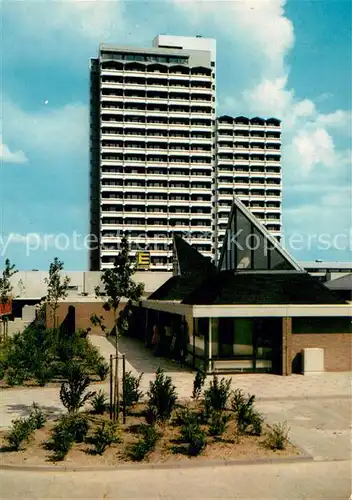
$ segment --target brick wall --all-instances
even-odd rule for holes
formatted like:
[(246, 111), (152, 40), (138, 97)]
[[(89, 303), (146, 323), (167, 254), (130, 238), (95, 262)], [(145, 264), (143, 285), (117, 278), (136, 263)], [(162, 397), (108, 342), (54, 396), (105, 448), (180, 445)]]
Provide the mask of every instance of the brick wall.
[(336, 333), (320, 334), (316, 333), (312, 334), (296, 334), (292, 334), (292, 351), (293, 371), (298, 372), (299, 363), (296, 362), (303, 348), (324, 348), (324, 359), (325, 371), (352, 371), (352, 335), (347, 333), (342, 334)]
[[(91, 315), (95, 313), (98, 317), (103, 316), (104, 318), (103, 322), (108, 329), (112, 329), (113, 325), (113, 311), (105, 311), (103, 308), (103, 302), (98, 301), (96, 302), (78, 302), (74, 301), (72, 302), (64, 302), (60, 303), (57, 311), (58, 325), (61, 325), (67, 315), (69, 306), (73, 306), (75, 309), (75, 330), (91, 328), (91, 333), (102, 334), (100, 327), (93, 327), (90, 320)], [(47, 313), (47, 328), (51, 327), (51, 315)], [(119, 311), (125, 307), (125, 302), (119, 305)]]

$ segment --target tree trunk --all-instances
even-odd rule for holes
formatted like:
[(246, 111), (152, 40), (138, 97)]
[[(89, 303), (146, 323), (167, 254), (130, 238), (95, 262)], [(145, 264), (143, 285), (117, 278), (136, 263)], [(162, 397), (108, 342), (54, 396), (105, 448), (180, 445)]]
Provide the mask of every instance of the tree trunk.
[(117, 320), (116, 313), (117, 315), (117, 311), (115, 308), (114, 313), (115, 334), (116, 338), (115, 343), (116, 348), (115, 355), (116, 358), (115, 363), (116, 363), (115, 368), (115, 375), (114, 396), (114, 408), (115, 420), (117, 420), (118, 422), (119, 416), (119, 411), (120, 407), (119, 402), (119, 377), (118, 368), (119, 364), (118, 341)]

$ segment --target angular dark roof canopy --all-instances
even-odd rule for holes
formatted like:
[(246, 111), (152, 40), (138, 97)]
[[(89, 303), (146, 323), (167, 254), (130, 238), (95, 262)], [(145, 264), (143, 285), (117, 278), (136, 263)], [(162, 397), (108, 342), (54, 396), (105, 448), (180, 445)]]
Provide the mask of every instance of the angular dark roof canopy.
[(265, 305), (272, 304), (345, 304), (340, 298), (329, 290), (315, 278), (304, 272), (270, 272), (224, 271), (207, 278), (183, 300), (184, 304), (202, 305), (243, 304), (261, 304)]

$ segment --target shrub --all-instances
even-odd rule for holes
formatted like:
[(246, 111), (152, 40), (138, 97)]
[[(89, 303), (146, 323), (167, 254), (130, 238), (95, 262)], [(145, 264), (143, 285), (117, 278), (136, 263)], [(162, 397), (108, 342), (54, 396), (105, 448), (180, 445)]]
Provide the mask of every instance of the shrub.
[(22, 418), (17, 419), (12, 422), (12, 427), (9, 433), (5, 437), (6, 440), (10, 448), (16, 451), (20, 450), (23, 443), (27, 443), (30, 439), (33, 433), (33, 428), (32, 423), (29, 418)]
[(77, 412), (90, 398), (94, 396), (95, 392), (89, 392), (85, 394), (85, 392), (90, 383), (90, 379), (79, 364), (75, 362), (68, 364), (68, 381), (62, 384), (60, 390), (60, 399), (63, 405), (68, 411), (70, 413)]
[(76, 443), (82, 443), (85, 439), (89, 429), (89, 424), (87, 416), (78, 414), (72, 415), (66, 415), (63, 419), (63, 425), (66, 425), (72, 435), (73, 439)]
[(99, 377), (101, 381), (104, 381), (107, 377), (109, 373), (109, 366), (107, 362), (105, 361), (103, 357), (102, 356), (99, 360), (99, 361), (96, 368), (96, 372)]
[(93, 435), (88, 441), (94, 445), (94, 453), (101, 455), (104, 453), (105, 449), (113, 444), (121, 441), (120, 437), (117, 434), (117, 427), (115, 423), (109, 421), (107, 422), (102, 422), (96, 429)]
[(206, 446), (206, 440), (205, 433), (197, 422), (188, 422), (181, 427), (181, 436), (183, 440), (188, 443), (188, 454), (191, 456), (196, 456), (200, 454), (204, 450)]
[(220, 411), (213, 411), (210, 418), (209, 423), (209, 434), (212, 436), (222, 436), (224, 433), (228, 424), (229, 420), (231, 419), (231, 415), (224, 413)]
[(27, 371), (22, 368), (16, 368), (10, 367), (7, 371), (6, 376), (6, 380), (8, 385), (11, 386), (19, 385), (23, 385), (24, 381), (28, 379), (28, 375)]
[(29, 420), (31, 424), (33, 430), (38, 430), (44, 427), (45, 424), (47, 420), (47, 418), (44, 413), (42, 409), (39, 407), (37, 403), (33, 402), (32, 406), (32, 410), (29, 416)]
[(108, 406), (107, 396), (105, 392), (101, 390), (99, 390), (92, 398), (91, 402), (93, 409), (94, 413), (102, 415), (107, 410)]
[(138, 377), (134, 376), (130, 371), (125, 374), (124, 385), (124, 401), (127, 412), (131, 407), (139, 402), (143, 396), (143, 392), (139, 390), (140, 384), (143, 374), (143, 373)]
[(150, 453), (155, 450), (156, 443), (160, 437), (160, 433), (159, 433), (154, 425), (147, 425), (145, 424), (140, 427), (141, 436), (137, 442), (133, 444), (130, 448), (130, 454), (133, 459), (139, 461), (143, 460)]
[(66, 456), (68, 452), (73, 446), (74, 442), (72, 431), (65, 418), (61, 418), (59, 422), (54, 426), (50, 440), (47, 444), (48, 448), (54, 451), (53, 460), (58, 461), (63, 460)]
[(268, 426), (269, 430), (265, 440), (264, 444), (271, 449), (276, 450), (281, 450), (285, 449), (289, 441), (289, 433), (290, 429), (287, 425), (286, 421), (283, 423), (278, 423), (271, 425), (273, 426)]
[(262, 425), (264, 420), (262, 416), (254, 407), (255, 396), (253, 395), (246, 398), (241, 390), (237, 389), (234, 394), (232, 401), (232, 407), (234, 411), (238, 430), (241, 433), (249, 432), (256, 435), (261, 435), (262, 431)]
[(199, 423), (199, 415), (196, 413), (191, 411), (189, 407), (186, 406), (177, 411), (175, 416), (172, 422), (173, 424), (178, 426), (182, 426), (190, 424), (194, 424)]
[(53, 365), (45, 362), (42, 362), (37, 368), (34, 373), (34, 376), (38, 384), (42, 387), (44, 386), (53, 379), (54, 375)]
[(206, 374), (204, 370), (202, 369), (198, 369), (193, 382), (193, 387), (192, 398), (196, 400), (200, 397), (206, 378)]
[(172, 383), (171, 377), (165, 375), (164, 371), (158, 367), (155, 380), (150, 382), (150, 388), (148, 392), (149, 401), (148, 402), (148, 408), (155, 412), (157, 421), (158, 420), (163, 422), (169, 419), (174, 408), (177, 400), (176, 387)]
[(205, 411), (208, 416), (214, 411), (219, 411), (225, 409), (231, 392), (231, 379), (227, 380), (223, 378), (219, 381), (217, 375), (214, 375), (213, 379), (210, 383), (209, 388), (204, 391)]

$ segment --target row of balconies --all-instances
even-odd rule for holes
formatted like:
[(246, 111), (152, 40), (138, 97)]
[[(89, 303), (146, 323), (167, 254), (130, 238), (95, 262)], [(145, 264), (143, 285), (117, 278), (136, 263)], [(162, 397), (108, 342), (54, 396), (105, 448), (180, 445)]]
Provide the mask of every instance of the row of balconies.
[(151, 86), (153, 90), (170, 91), (175, 91), (184, 90), (188, 92), (202, 92), (210, 94), (210, 95), (214, 93), (211, 82), (202, 80), (198, 81), (196, 79), (188, 80), (157, 78), (158, 79), (147, 79), (142, 77), (138, 78), (124, 77), (119, 77), (119, 81), (112, 81), (112, 78), (107, 77), (108, 81), (101, 80), (101, 88), (121, 89), (128, 90), (150, 90)]
[(165, 142), (152, 142), (156, 140), (151, 138), (148, 140), (143, 139), (139, 142), (133, 142), (130, 140), (126, 139), (122, 142), (110, 142), (106, 140), (102, 141), (101, 145), (102, 151), (107, 150), (107, 152), (117, 149), (118, 151), (127, 149), (132, 150), (134, 149), (139, 150), (145, 150), (152, 149), (156, 150), (177, 151), (185, 152), (189, 153), (193, 151), (204, 152), (212, 152), (212, 144), (207, 145), (203, 143), (198, 143), (197, 139), (185, 141), (186, 142), (174, 142), (181, 139), (177, 138), (172, 141), (165, 140)]
[(213, 80), (212, 74), (198, 73), (187, 73), (163, 71), (148, 71), (148, 68), (131, 69), (125, 68), (124, 69), (114, 70), (101, 70), (101, 75), (103, 78), (107, 76), (113, 76), (117, 75), (126, 78), (134, 78), (132, 77), (140, 78), (141, 76), (145, 78), (160, 79), (174, 79), (174, 81), (179, 80), (179, 79), (183, 81), (192, 80), (203, 82), (203, 81), (207, 82)]
[(138, 196), (138, 193), (133, 193), (133, 198), (130, 193), (124, 196), (122, 192), (120, 197), (118, 193), (101, 193), (104, 194), (115, 195), (111, 196), (102, 197), (101, 202), (102, 204), (111, 202), (115, 200), (120, 202), (124, 205), (128, 204), (132, 202), (135, 204), (140, 204), (144, 206), (154, 205), (156, 202), (165, 206), (176, 206), (181, 203), (185, 205), (196, 206), (198, 205), (203, 206), (208, 206), (211, 202), (210, 195), (207, 200), (206, 196), (199, 197), (194, 196), (191, 200), (189, 197), (176, 197), (168, 199), (167, 195), (163, 198), (160, 196), (149, 195), (142, 197), (142, 195)]
[(155, 91), (133, 89), (124, 91), (116, 89), (103, 88), (101, 92), (101, 97), (102, 105), (109, 107), (109, 104), (116, 106), (116, 100), (114, 99), (110, 101), (110, 97), (118, 98), (120, 103), (141, 102), (148, 103), (148, 102), (152, 103), (159, 102), (164, 103), (165, 101), (169, 103), (180, 101), (191, 105), (194, 101), (196, 102), (200, 101), (208, 104), (212, 102), (212, 96), (211, 94), (191, 92), (179, 92), (165, 91), (165, 92), (154, 90)]
[(218, 154), (225, 153), (223, 154), (236, 152), (238, 150), (251, 150), (255, 149), (261, 151), (267, 150), (280, 151), (280, 144), (273, 144), (269, 141), (263, 142), (264, 143), (260, 143), (248, 142), (247, 144), (239, 143), (234, 143), (228, 147), (220, 144), (218, 144)]
[(147, 156), (143, 159), (136, 159), (137, 157), (123, 159), (112, 155), (108, 155), (102, 158), (102, 163), (108, 165), (111, 163), (118, 165), (127, 164), (139, 164), (152, 163), (177, 164), (181, 165), (190, 164), (207, 165), (211, 165), (212, 161), (211, 158), (207, 158), (199, 157), (187, 153), (185, 157), (180, 156), (180, 157), (165, 156), (161, 157), (149, 157)]
[(153, 118), (144, 116), (144, 117), (125, 116), (127, 117), (117, 116), (102, 120), (102, 125), (108, 125), (112, 126), (116, 123), (118, 127), (124, 126), (133, 127), (141, 129), (156, 128), (160, 127), (164, 130), (173, 130), (175, 126), (176, 129), (190, 131), (191, 127), (193, 131), (197, 130), (209, 132), (209, 128), (211, 131), (212, 124), (211, 120), (204, 119), (186, 118), (168, 117)]
[(281, 132), (274, 132), (259, 130), (245, 130), (223, 131), (217, 129), (216, 133), (219, 139), (224, 141), (224, 142), (240, 140), (251, 140), (252, 138), (261, 139), (265, 138), (275, 140), (281, 140)]
[(170, 141), (170, 142), (179, 139), (185, 139), (193, 141), (197, 139), (204, 141), (205, 140), (209, 141), (212, 140), (212, 134), (208, 132), (209, 133), (192, 132), (188, 131), (188, 133), (184, 132), (181, 133), (174, 130), (173, 131), (161, 130), (152, 130), (144, 128), (140, 130), (133, 128), (129, 129), (129, 128), (110, 128), (103, 127), (101, 133), (103, 139), (107, 137), (103, 136), (118, 136), (115, 140), (123, 139), (135, 139), (147, 140), (151, 137), (157, 137), (163, 140)]

